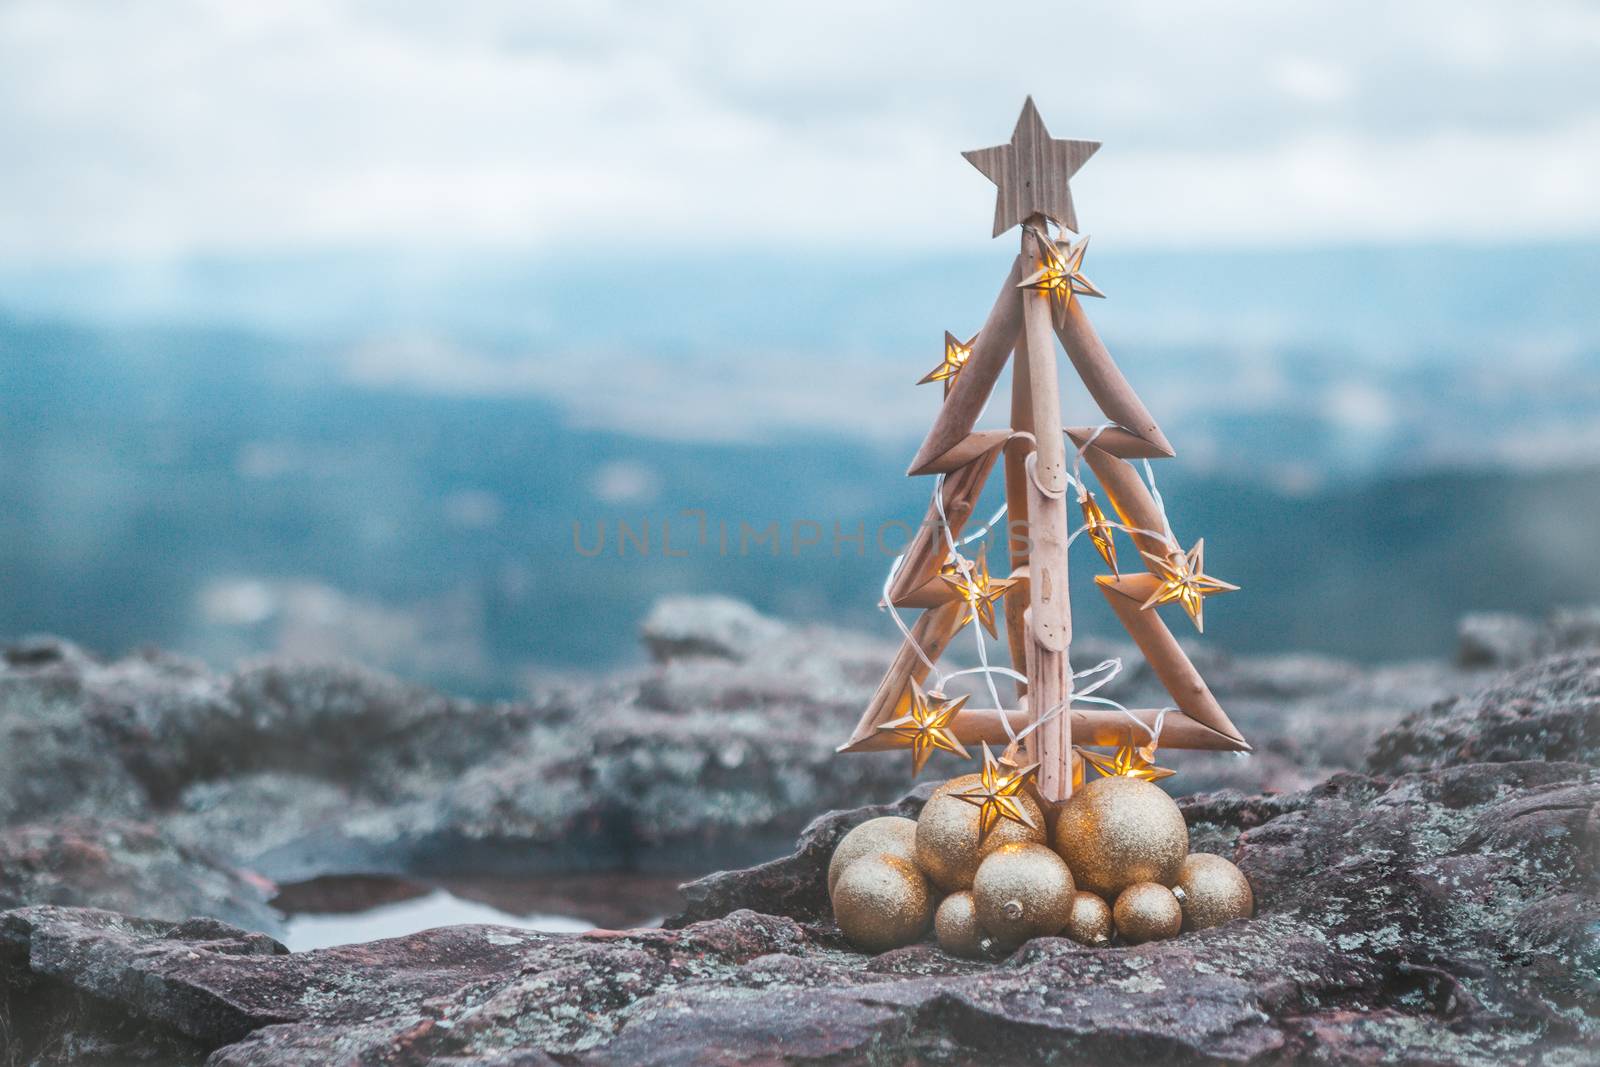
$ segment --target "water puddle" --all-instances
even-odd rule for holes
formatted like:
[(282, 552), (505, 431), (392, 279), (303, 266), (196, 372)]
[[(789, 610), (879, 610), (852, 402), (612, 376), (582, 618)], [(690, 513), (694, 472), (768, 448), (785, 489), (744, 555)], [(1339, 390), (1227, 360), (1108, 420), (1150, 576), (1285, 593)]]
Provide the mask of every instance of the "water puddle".
[(286, 915), (286, 933), (281, 939), (292, 952), (408, 935), (425, 929), (465, 923), (488, 923), (554, 933), (575, 933), (597, 928), (617, 929), (657, 925), (682, 904), (676, 888), (687, 876), (608, 873), (530, 878), (452, 878), (427, 881), (386, 876), (360, 875), (328, 877), (282, 886), (272, 905)]

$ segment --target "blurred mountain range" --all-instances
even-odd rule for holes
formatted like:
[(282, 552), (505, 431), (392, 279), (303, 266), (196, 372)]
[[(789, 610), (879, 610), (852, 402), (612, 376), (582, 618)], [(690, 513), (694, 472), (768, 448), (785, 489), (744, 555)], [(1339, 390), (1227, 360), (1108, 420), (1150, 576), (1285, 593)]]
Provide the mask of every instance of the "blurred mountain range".
[[(937, 388), (911, 385), (938, 361), (941, 332), (971, 333), (985, 316), (1010, 247), (1000, 243), (972, 258), (743, 250), (685, 258), (650, 246), (555, 262), (493, 252), (371, 253), (0, 272), (0, 632), (53, 630), (110, 652), (148, 640), (223, 662), (255, 650), (345, 654), (475, 693), (512, 692), (530, 667), (581, 669), (632, 657), (637, 619), (656, 595), (726, 591), (775, 612), (893, 630), (873, 608), (889, 561), (874, 542), (883, 523), (919, 521), (931, 484), (902, 473), (938, 402)], [(1208, 569), (1246, 588), (1208, 609), (1206, 640), (1237, 650), (1311, 648), (1374, 659), (1435, 653), (1454, 618), (1469, 609), (1531, 610), (1600, 598), (1600, 576), (1590, 564), (1600, 507), (1600, 244), (1542, 246), (1354, 248), (1324, 251), (1090, 253), (1089, 274), (1111, 297), (1091, 310), (1114, 353), (1180, 452), (1156, 470), (1180, 538), (1206, 537)], [(1092, 556), (1080, 557), (1082, 628), (1115, 627), (1089, 588)], [(762, 541), (739, 552), (739, 529), (781, 528), (778, 556)], [(1090, 421), (1081, 390), (1067, 388), (1069, 412)], [(834, 546), (834, 527), (868, 537)]]

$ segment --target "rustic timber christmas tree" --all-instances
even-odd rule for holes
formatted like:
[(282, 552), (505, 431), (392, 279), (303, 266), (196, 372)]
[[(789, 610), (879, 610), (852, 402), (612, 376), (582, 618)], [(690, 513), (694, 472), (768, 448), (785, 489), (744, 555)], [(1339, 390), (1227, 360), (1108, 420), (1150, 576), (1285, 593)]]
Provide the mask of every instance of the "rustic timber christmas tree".
[[(1102, 343), (1079, 297), (1101, 295), (1081, 273), (1088, 237), (1079, 237), (1069, 181), (1099, 147), (1098, 142), (1051, 139), (1030, 97), (1009, 143), (963, 154), (998, 187), (993, 235), (1021, 226), (1021, 250), (981, 330), (966, 344), (946, 332), (943, 362), (922, 380), (944, 382), (944, 402), (908, 473), (937, 476), (928, 517), (890, 575), (884, 597), (889, 608), (923, 608), (882, 682), (842, 752), (911, 747), (917, 772), (934, 748), (969, 755), (965, 746), (984, 744), (982, 788), (960, 797), (983, 808), (984, 834), (995, 817), (1031, 822), (1013, 797), (1035, 765), (1037, 794), (1047, 805), (1066, 801), (1074, 787), (1074, 745), (1117, 748), (1115, 757), (1083, 752), (1103, 774), (1150, 779), (1169, 773), (1150, 764), (1156, 748), (1250, 750), (1155, 608), (1175, 602), (1202, 628), (1203, 598), (1237, 587), (1205, 575), (1202, 540), (1186, 548), (1173, 534), (1146, 461), (1174, 456), (1173, 449)], [(1103, 664), (1075, 675), (1069, 660), (1072, 632), (1067, 547), (1078, 534), (1087, 535), (1112, 573), (1096, 577), (1098, 585), (1173, 700), (1170, 709), (1130, 709), (1092, 694), (1121, 665)], [(990, 528), (962, 537), (989, 474), (1003, 455), (1010, 577), (991, 577), (986, 553), (962, 551)], [(1101, 425), (1063, 427), (1056, 339), (1105, 420)], [(1010, 428), (973, 428), (1013, 351)], [(936, 662), (967, 623), (974, 624), (982, 667), (939, 675)], [(980, 627), (995, 635), (995, 606), (1002, 606), (1013, 670), (989, 664)], [(942, 683), (962, 672), (980, 674), (992, 699), (946, 697)], [(1083, 478), (1086, 463), (1117, 517), (1109, 520)], [(993, 678), (1015, 679), (1016, 701), (1003, 708)], [(1116, 534), (1130, 538), (1140, 566), (1117, 554)], [(1075, 531), (1068, 522), (1069, 493), (1082, 519)], [(994, 760), (989, 745), (1005, 746), (1006, 758)]]

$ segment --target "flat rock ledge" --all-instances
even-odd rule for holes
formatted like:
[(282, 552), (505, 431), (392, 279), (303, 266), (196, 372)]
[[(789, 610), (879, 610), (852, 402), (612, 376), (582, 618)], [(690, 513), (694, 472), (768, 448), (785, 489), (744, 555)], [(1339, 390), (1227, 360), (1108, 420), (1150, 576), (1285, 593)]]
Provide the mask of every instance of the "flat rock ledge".
[(790, 857), (690, 884), (687, 911), (664, 928), (556, 936), (492, 926), (459, 926), (355, 946), (288, 955), (274, 940), (213, 920), (151, 921), (88, 908), (36, 905), (0, 914), (0, 1026), (12, 1063), (403, 1064), (856, 1064), (1243, 1063), (1584, 1064), (1600, 1056), (1600, 781), (1592, 766), (1600, 695), (1600, 656), (1576, 655), (1540, 661), (1467, 701), (1446, 702), (1406, 720), (1378, 741), (1370, 773), (1344, 772), (1301, 792), (1252, 796), (1226, 791), (1183, 799), (1195, 849), (1230, 855), (1252, 881), (1260, 906), (1255, 918), (1152, 945), (1094, 950), (1057, 938), (1037, 939), (1003, 961), (959, 961), (927, 943), (871, 958), (849, 950), (828, 917), (824, 868), (834, 841), (852, 825), (885, 811), (917, 812), (926, 793), (814, 820)]

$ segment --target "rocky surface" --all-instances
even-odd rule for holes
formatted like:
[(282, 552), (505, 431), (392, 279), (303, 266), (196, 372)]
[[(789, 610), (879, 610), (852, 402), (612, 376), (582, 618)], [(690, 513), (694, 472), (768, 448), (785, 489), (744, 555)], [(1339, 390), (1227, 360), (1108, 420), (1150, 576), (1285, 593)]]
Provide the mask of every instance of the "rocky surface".
[(1589, 1063), (1600, 1055), (1600, 778), (1594, 770), (1600, 654), (1569, 651), (1484, 680), (1473, 696), (1437, 699), (1370, 739), (1370, 760), (1303, 789), (1263, 796), (1228, 790), (1183, 798), (1194, 849), (1230, 855), (1252, 881), (1259, 907), (1255, 918), (1157, 944), (1091, 950), (1057, 938), (1038, 939), (1004, 961), (962, 962), (925, 943), (872, 958), (850, 951), (827, 916), (824, 872), (833, 843), (853, 824), (892, 810), (914, 815), (927, 787), (889, 804), (829, 813), (807, 826), (793, 855), (746, 870), (717, 874), (687, 887), (688, 910), (665, 929), (552, 936), (499, 927), (461, 926), (344, 948), (286, 955), (272, 939), (211, 920), (155, 921), (90, 909), (35, 904), (0, 915), (0, 1032), (13, 1062), (495, 1064), (911, 1063)]
[(150, 824), (74, 816), (48, 823), (26, 824), (0, 830), (0, 910), (31, 904), (90, 905), (161, 919), (179, 919), (203, 914), (258, 930), (276, 928), (279, 915), (265, 903), (272, 884), (203, 851), (174, 843)]
[(762, 615), (746, 603), (722, 596), (673, 596), (658, 601), (642, 623), (641, 637), (652, 658), (658, 662), (698, 657), (709, 657), (740, 661), (759, 655), (764, 646), (782, 637), (786, 628), (781, 623)]
[[(440, 870), (513, 873), (615, 868), (696, 870), (756, 860), (782, 851), (813, 813), (830, 807), (892, 799), (906, 787), (906, 761), (893, 754), (836, 758), (832, 748), (850, 729), (892, 653), (892, 643), (822, 628), (786, 626), (732, 600), (664, 600), (646, 622), (643, 636), (657, 663), (608, 677), (549, 685), (521, 703), (459, 701), (358, 667), (266, 659), (225, 674), (155, 651), (103, 663), (64, 641), (36, 639), (9, 646), (0, 666), (0, 776), (0, 826), (49, 825), (72, 816), (144, 826), (174, 855), (208, 855), (283, 882), (354, 870), (422, 875)], [(1172, 754), (1185, 789), (1293, 789), (1357, 766), (1371, 738), (1405, 714), (1474, 689), (1490, 674), (1542, 650), (1600, 645), (1600, 629), (1591, 614), (1569, 613), (1543, 625), (1494, 619), (1466, 624), (1462, 664), (1420, 663), (1371, 668), (1309, 655), (1234, 658), (1197, 647), (1196, 661), (1258, 751), (1248, 759), (1216, 754)], [(1080, 663), (1124, 655), (1127, 668), (1108, 692), (1132, 703), (1166, 702), (1140, 658), (1128, 648), (1084, 639), (1074, 649)], [(2, 899), (35, 899), (0, 872)], [(125, 898), (99, 898), (86, 886), (77, 902), (124, 907)], [(220, 898), (209, 914), (240, 919)], [(933, 778), (956, 767), (947, 760), (927, 772)]]
[(1410, 715), (1378, 739), (1369, 764), (1384, 773), (1528, 758), (1529, 752), (1551, 761), (1569, 760), (1593, 765), (1600, 754), (1600, 651), (1554, 655), (1491, 683), (1476, 693), (1447, 699)]
[[(1291, 790), (1273, 799), (1220, 793), (1184, 801), (1200, 847), (1234, 854), (1269, 902), (1245, 939), (1208, 962), (1168, 945), (1149, 950), (1159, 963), (1039, 944), (999, 967), (974, 967), (922, 947), (870, 961), (847, 951), (829, 922), (819, 874), (840, 832), (874, 813), (916, 813), (929, 786), (892, 801), (906, 784), (903, 759), (833, 755), (888, 660), (888, 644), (763, 618), (736, 601), (666, 600), (644, 624), (652, 665), (608, 678), (552, 686), (517, 704), (459, 701), (351, 666), (262, 661), (223, 675), (154, 651), (105, 664), (65, 642), (36, 638), (7, 648), (0, 676), (0, 907), (6, 907), (6, 1026), (15, 1062), (58, 1062), (151, 1050), (156, 1062), (196, 1059), (221, 1046), (220, 1062), (277, 1062), (345, 1047), (399, 1063), (536, 1048), (566, 1060), (603, 1049), (641, 1061), (677, 1011), (719, 1020), (730, 1043), (803, 1049), (796, 1026), (847, 1061), (883, 1049), (959, 1062), (977, 1052), (967, 1032), (1037, 987), (1061, 993), (1031, 1006), (1012, 1053), (1104, 1054), (1102, 983), (1144, 994), (1146, 968), (1212, 968), (1245, 986), (1215, 993), (1215, 1033), (1168, 1045), (1156, 1027), (1129, 1048), (1222, 1059), (1300, 1055), (1360, 1031), (1391, 1052), (1400, 1029), (1439, 1021), (1418, 1007), (1423, 944), (1441, 921), (1477, 977), (1443, 968), (1472, 995), (1486, 1027), (1517, 1015), (1484, 945), (1495, 922), (1527, 963), (1518, 994), (1557, 1013), (1525, 1034), (1529, 1047), (1578, 1042), (1594, 989), (1569, 976), (1594, 970), (1593, 823), (1588, 772), (1600, 734), (1600, 615), (1570, 610), (1541, 623), (1495, 615), (1463, 621), (1459, 662), (1364, 668), (1315, 656), (1235, 658), (1196, 649), (1196, 661), (1258, 750), (1251, 758), (1171, 753), (1188, 789)], [(681, 930), (560, 938), (474, 928), (291, 958), (246, 930), (277, 932), (271, 883), (353, 871), (407, 873), (702, 868), (771, 856), (817, 811), (872, 799), (884, 803), (816, 820), (789, 857), (689, 884)], [(1317, 942), (1360, 976), (1362, 995), (1295, 978), (1292, 997), (1252, 987), (1249, 974), (1315, 972), (1325, 961), (1268, 953), (1267, 920), (1302, 947)], [(1154, 681), (1129, 649), (1083, 641), (1074, 650), (1083, 662), (1125, 654), (1127, 668), (1110, 692), (1132, 703), (1160, 699)], [(1397, 863), (1369, 907), (1339, 871)], [(756, 1017), (746, 999), (755, 994), (795, 998), (796, 1020)], [(1322, 881), (1290, 878), (1295, 856), (1321, 862)], [(662, 1062), (687, 1061), (683, 1035), (662, 1045)], [(1175, 1019), (1176, 1003), (1157, 997), (1148, 1010)], [(1527, 975), (1572, 987), (1560, 999)], [(1382, 946), (1358, 940), (1399, 924)], [(1539, 864), (1567, 857), (1563, 878)], [(1505, 855), (1539, 856), (1507, 871)], [(1446, 884), (1474, 900), (1458, 910)], [(1379, 923), (1390, 905), (1411, 918)], [(1462, 1057), (1492, 1046), (1451, 1046)]]

